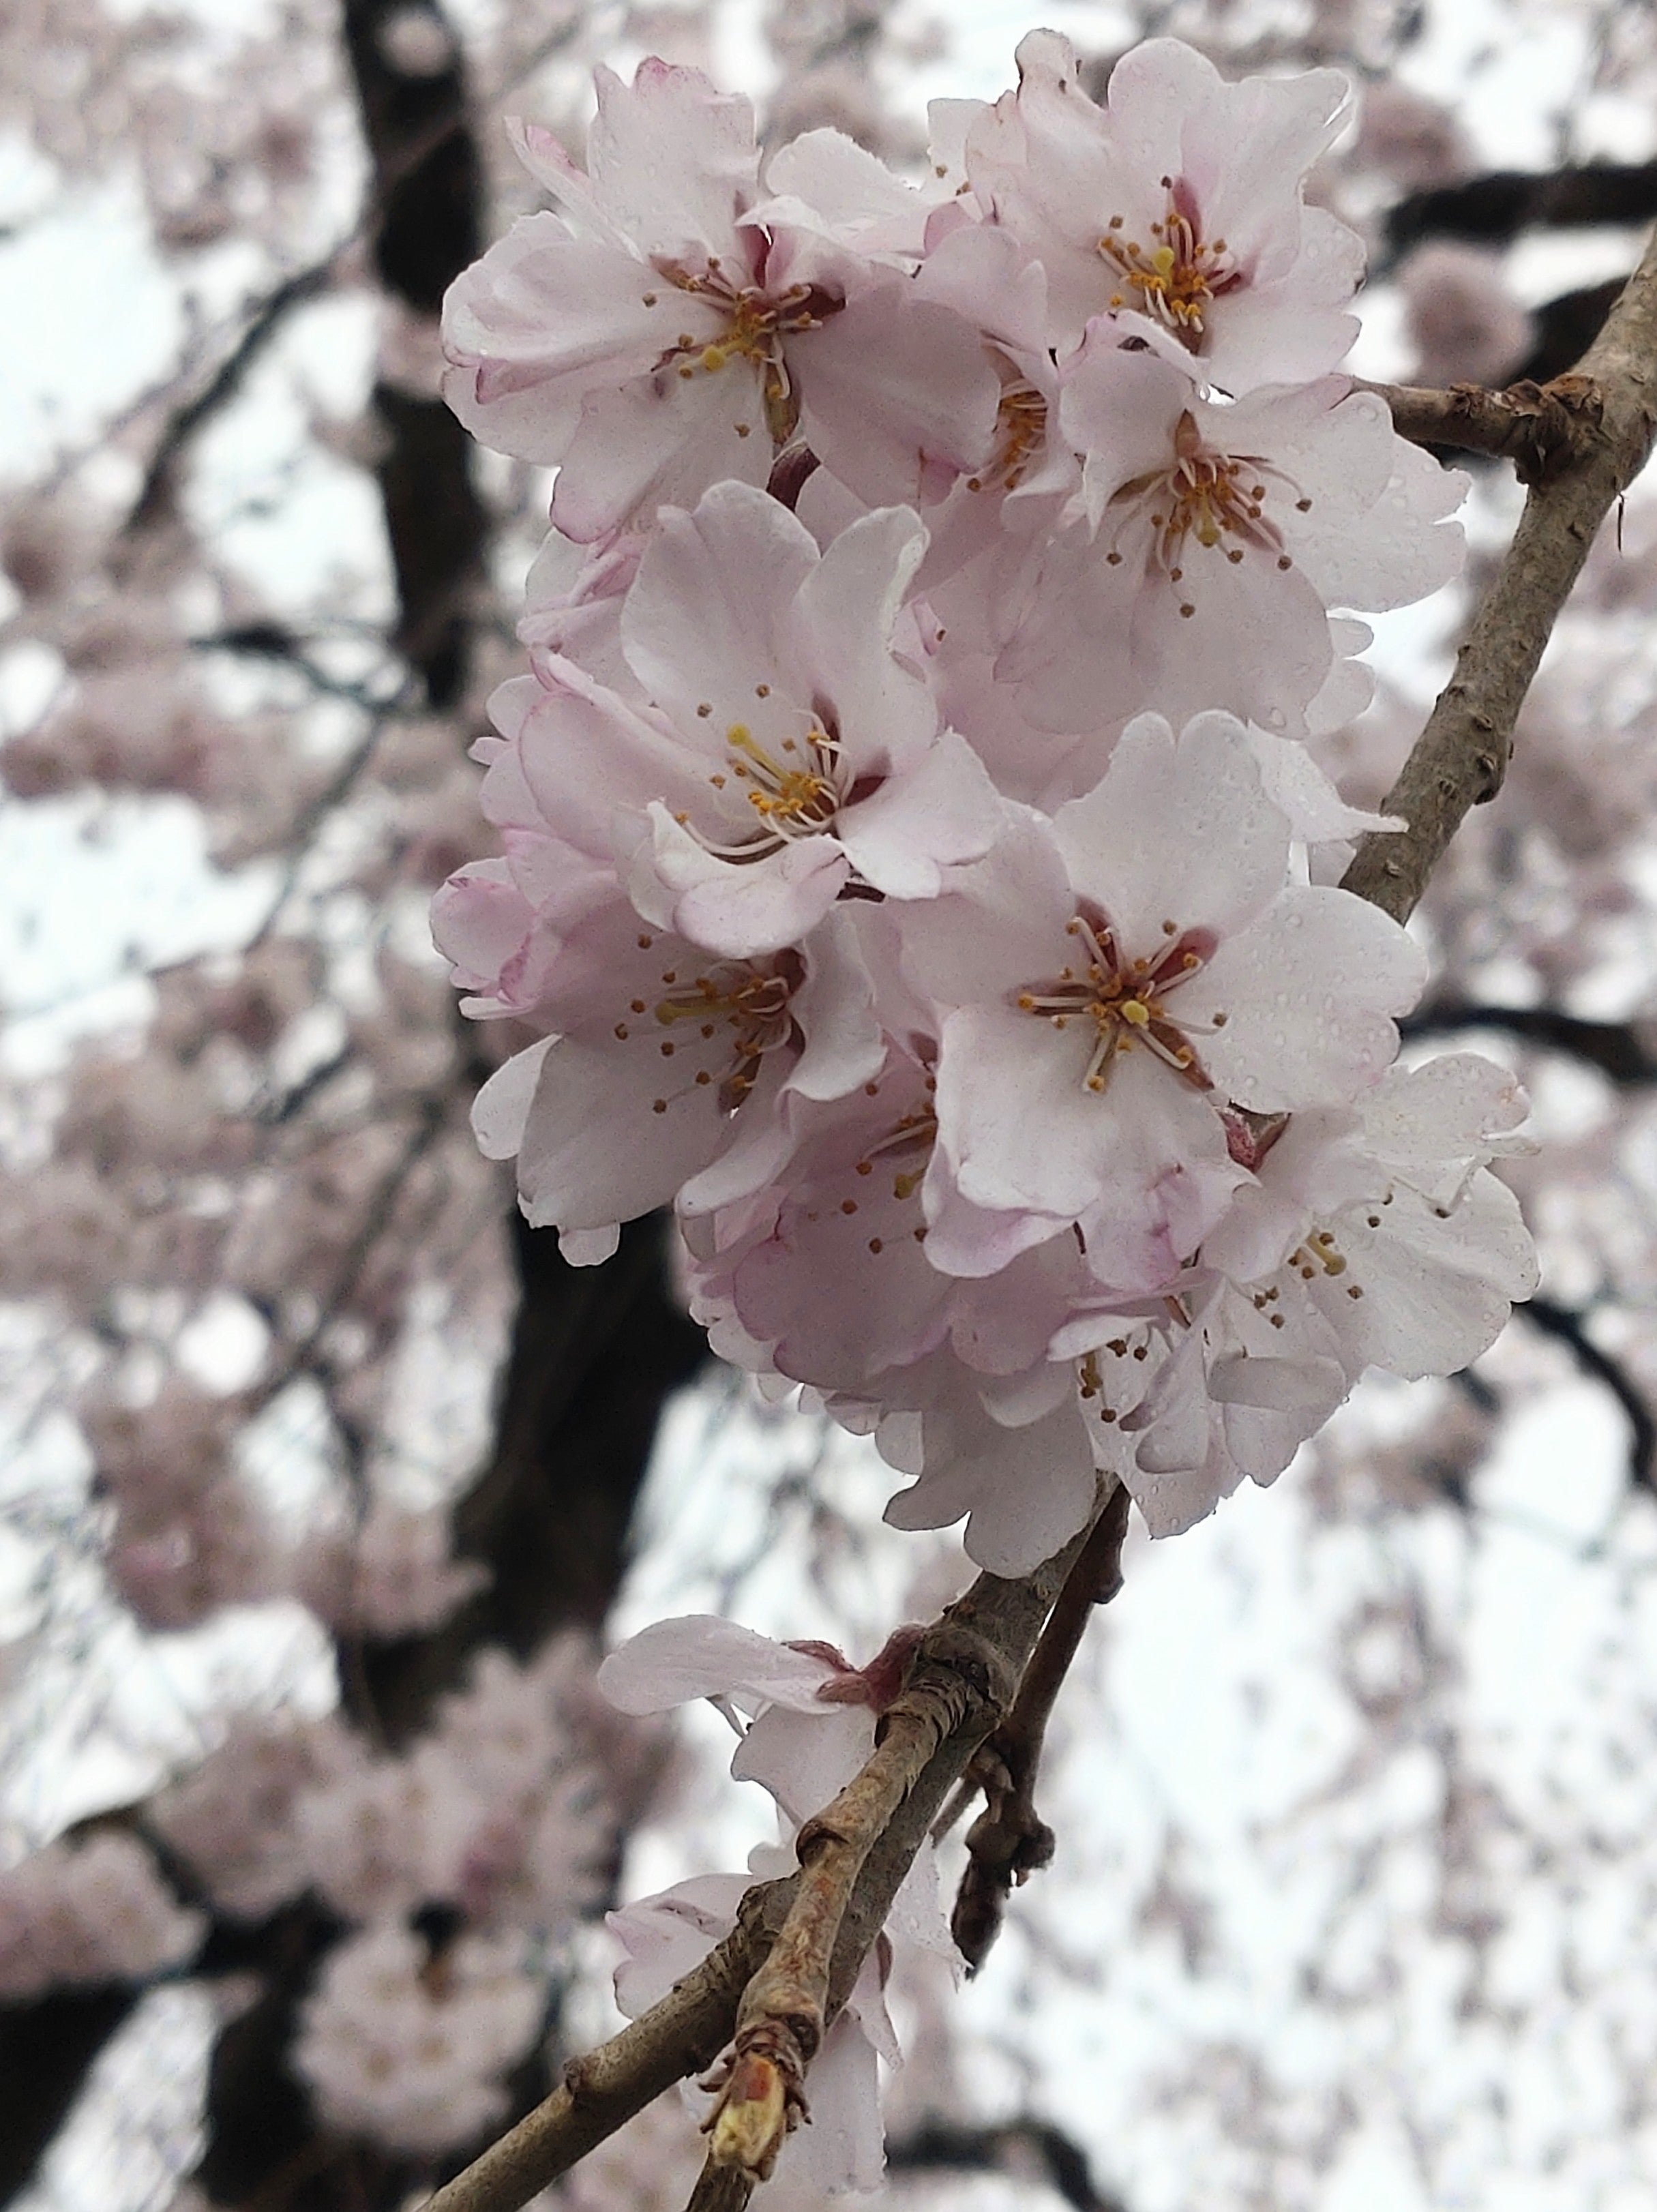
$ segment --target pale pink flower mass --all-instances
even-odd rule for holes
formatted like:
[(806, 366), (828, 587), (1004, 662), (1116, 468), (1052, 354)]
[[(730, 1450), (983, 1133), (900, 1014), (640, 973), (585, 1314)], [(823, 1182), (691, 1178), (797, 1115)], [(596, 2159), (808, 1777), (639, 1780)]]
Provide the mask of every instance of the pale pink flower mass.
[[(585, 171), (532, 126), (518, 147), (552, 199), (455, 284), (445, 314), (451, 404), (485, 442), (561, 471), (521, 630), (531, 668), (495, 693), (481, 794), (500, 852), (460, 870), (436, 900), (434, 927), (473, 1017), (516, 1021), (533, 1036), (482, 1091), (474, 1126), (489, 1157), (514, 1159), (521, 1206), (580, 1264), (604, 1259), (628, 1218), (674, 1207), (690, 1306), (720, 1352), (867, 1437), (903, 1479), (887, 1518), (913, 1529), (963, 1522), (966, 1552), (995, 1574), (1023, 1575), (1077, 1534), (1119, 1481), (1156, 1535), (1187, 1528), (1247, 1479), (1271, 1483), (1370, 1367), (1411, 1377), (1454, 1371), (1483, 1352), (1537, 1275), (1514, 1197), (1489, 1171), (1525, 1109), (1506, 1076), (1466, 1054), (1400, 1072), (1396, 1024), (1419, 997), (1428, 963), (1414, 937), (1332, 881), (1352, 839), (1408, 827), (1344, 802), (1314, 750), (1369, 696), (1361, 615), (1419, 601), (1457, 574), (1466, 479), (1396, 435), (1385, 404), (1341, 377), (1362, 255), (1357, 237), (1304, 196), (1308, 173), (1345, 125), (1350, 88), (1335, 71), (1234, 82), (1172, 39), (1136, 48), (1093, 102), (1066, 40), (1035, 31), (1019, 46), (1017, 90), (937, 110), (933, 173), (918, 190), (829, 131), (759, 155), (750, 109), (692, 71), (646, 61), (628, 86), (602, 70)], [(732, 1771), (771, 1792), (787, 1838), (856, 1773), (901, 1681), (913, 1634), (901, 1630), (868, 1666), (708, 1618), (656, 1624), (604, 1662), (599, 1686), (632, 1715), (709, 1697), (738, 1732)], [(879, 2166), (874, 2053), (895, 2055), (876, 1978), (850, 2004), (810, 2076), (816, 2124), (786, 2154), (821, 2186), (871, 2185)], [(407, 1911), (413, 1885), (489, 1887), (527, 1832), (506, 1808), (468, 1830), (458, 1874), (373, 1862), (428, 1777), (379, 1767), (356, 1778), (355, 1910)], [(746, 1878), (705, 1875), (614, 1915), (622, 2008), (648, 2005), (728, 1929)], [(901, 1895), (895, 1928), (942, 1944), (921, 1874)]]
[(1470, 1137), (1464, 1187), (1427, 1194), (1363, 1146), (1426, 965), (1416, 942), (1377, 909), (1316, 879), (1345, 841), (1405, 826), (1344, 805), (1306, 747), (1367, 696), (1357, 613), (1418, 600), (1456, 573), (1465, 479), (1395, 435), (1384, 404), (1334, 374), (1352, 336), (1358, 241), (1303, 196), (1306, 174), (1344, 125), (1349, 88), (1334, 71), (1233, 84), (1174, 40), (1126, 56), (1097, 106), (1065, 40), (1038, 31), (1019, 47), (1019, 86), (992, 106), (941, 108), (933, 179), (918, 191), (830, 131), (758, 155), (749, 110), (692, 72), (646, 63), (630, 87), (602, 72), (586, 173), (531, 128), (519, 147), (555, 200), (456, 284), (446, 315), (453, 404), (485, 440), (562, 467), (524, 629), (532, 671), (496, 695), (483, 796), (503, 852), (461, 871), (436, 902), (436, 931), (474, 1014), (525, 1019), (541, 1035), (483, 1090), (475, 1122), (486, 1152), (515, 1159), (523, 1206), (585, 1262), (612, 1249), (621, 1220), (676, 1205), (694, 1309), (725, 1355), (812, 1395), (914, 1480), (890, 1517), (919, 1527), (966, 1517), (968, 1550), (998, 1572), (1023, 1572), (1085, 1523), (1104, 1480), (1125, 1480), (1157, 1531), (1185, 1526), (1247, 1475), (1270, 1481), (1371, 1364), (1415, 1375), (1461, 1364), (1531, 1282), (1525, 1237)]

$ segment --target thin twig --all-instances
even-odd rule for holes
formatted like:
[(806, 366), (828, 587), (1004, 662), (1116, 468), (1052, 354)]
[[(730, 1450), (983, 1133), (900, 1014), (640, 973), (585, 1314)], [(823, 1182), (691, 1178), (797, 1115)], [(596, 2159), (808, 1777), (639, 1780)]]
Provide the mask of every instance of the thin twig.
[(1374, 392), (1387, 403), (1397, 433), (1410, 441), (1430, 448), (1481, 453), (1511, 460), (1520, 482), (1531, 486), (1559, 474), (1586, 453), (1599, 422), (1600, 395), (1593, 380), (1575, 374), (1561, 376), (1545, 386), (1525, 380), (1495, 392), (1466, 382), (1444, 389), (1386, 385), (1354, 380), (1353, 389)]
[(982, 1768), (986, 1808), (968, 1834), (968, 1863), (960, 1883), (950, 1930), (971, 1971), (980, 1966), (1000, 1928), (1005, 1905), (1011, 1889), (1051, 1862), (1057, 1839), (1035, 1808), (1035, 1786), (1052, 1711), (1096, 1607), (1109, 1602), (1122, 1586), (1120, 1559), (1132, 1504), (1126, 1486), (1119, 1484), (1075, 1563), (1039, 1640), (1007, 1717), (980, 1749), (976, 1764)]
[(1585, 1315), (1539, 1296), (1516, 1310), (1536, 1331), (1563, 1344), (1580, 1369), (1604, 1387), (1618, 1404), (1629, 1425), (1628, 1471), (1630, 1483), (1648, 1492), (1657, 1488), (1657, 1419), (1624, 1368), (1587, 1336)]
[(863, 1767), (831, 1804), (804, 1824), (794, 1845), (801, 1869), (781, 1932), (745, 1990), (710, 2128), (709, 2166), (732, 2166), (760, 2180), (768, 2178), (783, 2140), (805, 2110), (804, 2075), (821, 2045), (831, 2012), (830, 1975), (839, 1936), (863, 1867), (943, 1741), (965, 1733), (979, 1741), (1012, 1701), (1016, 1680), (998, 1652), (956, 1648), (936, 1631), (920, 1644), (902, 1689), (883, 1717), (875, 1746)]
[(1412, 911), (1451, 838), (1471, 806), (1494, 798), (1504, 778), (1517, 716), (1554, 625), (1605, 516), (1644, 465), (1657, 434), (1657, 240), (1655, 235), (1576, 374), (1599, 390), (1599, 416), (1582, 452), (1569, 468), (1532, 487), (1512, 544), (1458, 653), (1455, 669), (1383, 807), (1409, 823), (1403, 833), (1372, 833), (1362, 841), (1342, 885), (1402, 921)]
[(756, 2179), (739, 2167), (718, 2164), (711, 2154), (700, 2173), (685, 2212), (744, 2212), (756, 2185)]
[(129, 532), (142, 531), (170, 505), (174, 465), (195, 434), (239, 392), (255, 362), (291, 312), (321, 295), (334, 280), (339, 248), (325, 258), (280, 281), (254, 305), (236, 341), (199, 391), (180, 404), (169, 416), (153, 452), (140, 491), (123, 527)]

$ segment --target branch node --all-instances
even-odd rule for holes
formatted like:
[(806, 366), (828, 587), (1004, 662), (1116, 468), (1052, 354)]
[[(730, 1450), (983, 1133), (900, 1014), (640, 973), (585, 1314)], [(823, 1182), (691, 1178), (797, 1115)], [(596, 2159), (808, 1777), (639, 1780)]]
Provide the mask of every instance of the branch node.
[[(926, 1640), (924, 1659), (956, 1678), (966, 1693), (965, 1704), (1003, 1712), (1013, 1699), (1018, 1681), (1004, 1653), (985, 1638), (960, 1622), (945, 1620)], [(969, 1717), (965, 1710), (952, 1719), (952, 1728), (960, 1726)]]

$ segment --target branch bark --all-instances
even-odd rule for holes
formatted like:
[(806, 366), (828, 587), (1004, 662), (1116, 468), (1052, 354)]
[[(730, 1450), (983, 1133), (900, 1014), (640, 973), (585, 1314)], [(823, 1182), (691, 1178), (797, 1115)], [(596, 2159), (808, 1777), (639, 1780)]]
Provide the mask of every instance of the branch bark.
[(1005, 1905), (1012, 1888), (1051, 1862), (1055, 1844), (1053, 1832), (1037, 1814), (1034, 1795), (1046, 1734), (1060, 1690), (1077, 1653), (1096, 1607), (1108, 1603), (1122, 1586), (1120, 1561), (1132, 1502), (1126, 1488), (1119, 1483), (1077, 1558), (1038, 1642), (1007, 1717), (981, 1748), (977, 1764), (988, 1769), (985, 1780), (986, 1808), (967, 1836), (968, 1859), (952, 1916), (950, 1930), (971, 1971), (977, 1972), (999, 1930)]
[(1598, 386), (1581, 375), (1563, 375), (1546, 386), (1521, 381), (1496, 392), (1467, 383), (1444, 389), (1375, 384), (1356, 379), (1352, 388), (1375, 392), (1387, 403), (1398, 434), (1432, 450), (1483, 453), (1512, 461), (1521, 483), (1536, 485), (1561, 472), (1587, 452), (1600, 422), (1601, 402)]
[[(920, 1723), (912, 1737), (906, 1719), (897, 1761), (913, 1778), (862, 1858), (834, 1933), (827, 1978), (826, 2017), (831, 2019), (845, 2002), (940, 1807), (983, 1737), (1005, 1713), (1055, 1599), (1084, 1540), (1080, 1536), (1055, 1558), (1019, 1581), (982, 1574), (918, 1644), (904, 1688), (888, 1716), (913, 1711)], [(513, 2212), (673, 2083), (712, 2064), (735, 2030), (742, 1996), (786, 1923), (804, 1877), (799, 1875), (749, 1892), (733, 1931), (660, 2002), (597, 2050), (572, 2063), (558, 2091), (433, 2197), (424, 2212)]]
[(1404, 833), (1370, 835), (1362, 841), (1342, 885), (1402, 921), (1412, 911), (1454, 832), (1472, 806), (1492, 799), (1503, 781), (1517, 716), (1554, 625), (1605, 516), (1644, 465), (1657, 435), (1657, 237), (1654, 237), (1594, 344), (1579, 364), (1576, 377), (1599, 392), (1598, 420), (1581, 454), (1570, 466), (1533, 486), (1511, 546), (1458, 654), (1455, 670), (1383, 806), (1409, 823)]

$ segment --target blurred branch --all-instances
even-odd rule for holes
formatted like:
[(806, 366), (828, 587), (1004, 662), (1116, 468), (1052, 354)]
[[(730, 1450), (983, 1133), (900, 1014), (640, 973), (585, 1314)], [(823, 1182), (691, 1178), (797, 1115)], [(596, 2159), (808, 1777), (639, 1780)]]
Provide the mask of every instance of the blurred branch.
[(1386, 227), (1387, 243), (1393, 254), (1400, 254), (1428, 238), (1448, 237), (1493, 245), (1508, 243), (1527, 228), (1643, 223), (1657, 216), (1657, 161), (1641, 164), (1592, 163), (1544, 173), (1496, 172), (1407, 196), (1388, 212)]
[(1590, 348), (1627, 280), (1623, 276), (1568, 292), (1531, 310), (1533, 340), (1531, 352), (1516, 368), (1517, 380), (1545, 383), (1562, 375)]
[(134, 1988), (124, 1987), (54, 1991), (32, 2003), (0, 2006), (0, 2203), (7, 2202), (29, 2183), (37, 2164), (78, 2095), (92, 2063), (132, 2012), (139, 1994)]
[(1633, 1087), (1657, 1082), (1657, 1058), (1647, 1046), (1635, 1024), (1590, 1021), (1548, 1006), (1514, 1007), (1442, 1000), (1428, 1005), (1400, 1021), (1400, 1033), (1405, 1039), (1446, 1034), (1468, 1029), (1495, 1030), (1526, 1043), (1563, 1053), (1593, 1066), (1618, 1086)]
[(1631, 1484), (1657, 1493), (1657, 1419), (1623, 1367), (1587, 1337), (1586, 1315), (1536, 1296), (1527, 1304), (1515, 1308), (1515, 1312), (1540, 1333), (1564, 1344), (1581, 1371), (1605, 1388), (1625, 1416), (1629, 1427), (1628, 1473)]
[(981, 2127), (932, 2119), (914, 2133), (889, 2144), (888, 2167), (893, 2172), (989, 2172), (1024, 2178), (1039, 2177), (1075, 2212), (1126, 2212), (1121, 2200), (1094, 2182), (1087, 2154), (1073, 2139), (1050, 2122), (1031, 2117)]
[(355, 705), (367, 713), (390, 717), (422, 711), (405, 695), (410, 689), (404, 672), (391, 664), (398, 679), (397, 688), (387, 694), (368, 690), (366, 680), (355, 681), (333, 677), (306, 652), (308, 641), (275, 620), (258, 620), (187, 640), (191, 650), (201, 653), (221, 653), (292, 667), (317, 694)]
[[(447, 65), (416, 73), (398, 68), (388, 32), (404, 0), (343, 0), (343, 29), (374, 173), (369, 220), (375, 271), (386, 291), (422, 318), (435, 317), (449, 283), (483, 252), (483, 167), (470, 118), (462, 47), (434, 4), (430, 17), (449, 42)], [(469, 664), (469, 604), (483, 585), (488, 517), (471, 477), (470, 441), (440, 396), (417, 396), (381, 380), (371, 402), (383, 437), (376, 469), (401, 609), (394, 641), (422, 675), (432, 706), (452, 707), (464, 691)]]
[(258, 358), (292, 312), (323, 294), (332, 281), (337, 255), (332, 254), (285, 278), (254, 304), (236, 342), (199, 390), (172, 411), (155, 445), (139, 493), (124, 527), (130, 532), (140, 532), (158, 520), (172, 506), (175, 467), (185, 447), (209, 420), (237, 395)]
[(1599, 392), (1599, 418), (1581, 456), (1531, 489), (1512, 544), (1460, 648), (1454, 673), (1383, 806), (1410, 824), (1402, 834), (1371, 833), (1362, 841), (1342, 884), (1402, 921), (1414, 909), (1434, 869), (1470, 807), (1494, 798), (1504, 778), (1515, 721), (1550, 635), (1606, 514), (1646, 463), (1657, 432), (1657, 243), (1654, 237), (1576, 374)]
[(500, 1641), (522, 1658), (560, 1626), (598, 1627), (610, 1609), (626, 1562), (628, 1531), (664, 1401), (708, 1358), (706, 1339), (671, 1296), (666, 1280), (664, 1219), (656, 1216), (625, 1225), (616, 1255), (599, 1267), (574, 1267), (561, 1256), (555, 1231), (531, 1229), (515, 1215), (513, 1228), (521, 1294), (489, 1466), (453, 1510), (455, 1556), (486, 1564), (492, 1579), (431, 1638), (371, 1650), (366, 1663), (377, 1716), (393, 1744), (405, 1742), (483, 1640)]

